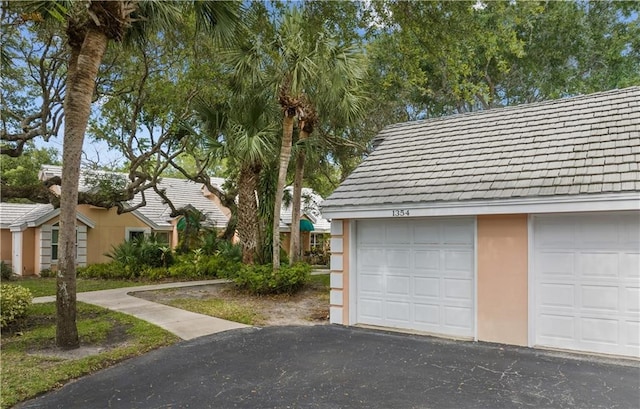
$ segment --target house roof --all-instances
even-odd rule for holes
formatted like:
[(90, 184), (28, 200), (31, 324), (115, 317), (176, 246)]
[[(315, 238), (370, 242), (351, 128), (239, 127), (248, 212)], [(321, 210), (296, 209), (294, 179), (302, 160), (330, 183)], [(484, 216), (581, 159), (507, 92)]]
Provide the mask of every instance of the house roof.
[[(10, 229), (13, 231), (21, 231), (28, 227), (36, 227), (57, 216), (60, 214), (60, 210), (55, 208), (49, 204), (24, 204), (0, 203), (0, 228)], [(89, 227), (95, 227), (95, 223), (85, 215), (77, 212), (77, 218)]]
[[(330, 221), (323, 218), (319, 208), (323, 200), (324, 199), (310, 188), (302, 188), (301, 215), (305, 216), (313, 223), (314, 227), (313, 232), (320, 232), (325, 233), (330, 231)], [(281, 210), (281, 216), (280, 227), (281, 231), (290, 231), (292, 212), (292, 208), (291, 204), (287, 205), (283, 204)], [(293, 188), (289, 186), (285, 188), (291, 194)]]
[(1, 228), (9, 228), (14, 225), (18, 225), (27, 222), (36, 220), (43, 216), (45, 216), (54, 210), (53, 206), (49, 204), (28, 204), (6, 203), (0, 203), (0, 224)]
[[(203, 184), (193, 182), (189, 180), (165, 177), (158, 184), (159, 189), (165, 189), (166, 194), (176, 208), (181, 208), (189, 204), (203, 212), (218, 229), (226, 227), (228, 219), (219, 207), (211, 200), (205, 196), (206, 188)], [(152, 189), (145, 191), (146, 205), (131, 212), (156, 229), (171, 228), (171, 209)], [(61, 176), (62, 166), (43, 165), (40, 172), (42, 180), (54, 176)], [(81, 172), (79, 187), (80, 191), (86, 191), (92, 187), (87, 179), (89, 172)], [(220, 187), (225, 180), (221, 178), (211, 178), (214, 187)], [(129, 204), (133, 206), (141, 202), (142, 197), (139, 193)], [(124, 174), (117, 174), (123, 177), (128, 177)], [(98, 174), (107, 172), (94, 172)]]
[(384, 128), (376, 138), (384, 140), (322, 204), (323, 212), (328, 215), (340, 209), (418, 203), (456, 203), (472, 201), (499, 201), (519, 198), (568, 197), (601, 194), (640, 193), (640, 86), (533, 104), (495, 109), (434, 119), (396, 124)]

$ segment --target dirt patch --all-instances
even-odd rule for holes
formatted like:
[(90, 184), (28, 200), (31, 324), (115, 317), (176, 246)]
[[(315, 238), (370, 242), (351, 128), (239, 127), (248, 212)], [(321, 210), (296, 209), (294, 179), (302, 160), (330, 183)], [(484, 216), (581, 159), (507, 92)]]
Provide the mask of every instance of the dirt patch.
[(130, 294), (156, 303), (168, 304), (171, 300), (180, 299), (219, 299), (242, 304), (249, 307), (261, 317), (255, 324), (261, 326), (306, 325), (316, 325), (329, 324), (329, 290), (320, 283), (311, 283), (298, 293), (293, 295), (254, 296), (242, 293), (236, 290), (232, 284), (220, 284), (177, 288), (165, 290), (138, 292)]

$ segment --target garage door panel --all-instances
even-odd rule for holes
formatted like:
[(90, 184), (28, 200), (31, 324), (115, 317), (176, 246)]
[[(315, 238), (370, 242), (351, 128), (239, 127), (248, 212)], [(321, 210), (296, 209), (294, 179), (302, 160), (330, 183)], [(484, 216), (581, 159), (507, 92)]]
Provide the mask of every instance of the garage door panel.
[(562, 307), (572, 309), (575, 304), (575, 286), (571, 284), (549, 283), (541, 283), (538, 288), (540, 289), (538, 296), (538, 305), (542, 308), (547, 308), (551, 307), (553, 308)]
[(625, 321), (626, 334), (626, 345), (630, 348), (640, 348), (640, 322), (636, 321)]
[(617, 278), (619, 273), (618, 253), (607, 253), (603, 252), (591, 253), (579, 252), (576, 255), (580, 275), (586, 278)]
[(413, 226), (413, 244), (424, 244), (437, 245), (441, 243), (441, 224), (436, 221), (429, 221), (423, 220)]
[(452, 222), (448, 222), (442, 229), (444, 238), (443, 240), (443, 244), (448, 245), (472, 245), (474, 242), (474, 234), (473, 225), (468, 221), (456, 221)]
[(414, 295), (420, 297), (431, 297), (440, 298), (440, 277), (414, 277)]
[(593, 343), (601, 345), (608, 345), (615, 346), (619, 344), (619, 339), (618, 335), (619, 331), (619, 322), (617, 319), (597, 318), (583, 318), (580, 320), (581, 328), (581, 340), (586, 343)]
[(624, 300), (625, 298), (625, 307), (624, 312), (629, 313), (636, 314), (640, 313), (640, 288), (636, 287), (628, 287), (624, 289), (625, 295)]
[(428, 304), (414, 303), (413, 307), (414, 309), (414, 321), (420, 325), (424, 326), (425, 325), (433, 326), (435, 328), (440, 326), (440, 306), (436, 304)]
[(444, 308), (445, 326), (450, 327), (462, 329), (469, 328), (472, 324), (471, 320), (472, 314), (472, 308), (446, 306)]
[(359, 300), (359, 314), (363, 317), (372, 319), (377, 322), (382, 320), (383, 316), (383, 304), (382, 300), (378, 299), (361, 297)]
[(444, 294), (446, 299), (452, 299), (467, 300), (469, 299), (469, 295), (473, 290), (472, 281), (467, 279), (460, 279), (444, 278)]
[(368, 271), (380, 271), (385, 264), (385, 253), (384, 249), (378, 248), (365, 248), (358, 251), (358, 261), (360, 266)]
[(576, 247), (585, 249), (594, 248), (598, 249), (609, 248), (617, 248), (620, 242), (620, 231), (617, 224), (606, 218), (599, 218), (586, 221), (587, 222), (577, 223)]
[(385, 242), (385, 238), (386, 234), (384, 225), (376, 224), (363, 224), (358, 226), (357, 245), (383, 245)]
[(619, 298), (619, 287), (594, 286), (586, 285), (581, 285), (581, 292), (582, 308), (586, 310), (597, 310), (617, 313), (620, 309)]
[(534, 313), (534, 333), (536, 345), (640, 357), (640, 255), (640, 212), (627, 213), (600, 213), (565, 216), (535, 216), (533, 222), (533, 245)]
[[(384, 226), (385, 236), (383, 244), (370, 245), (364, 240), (357, 240), (357, 285), (356, 314), (358, 323), (409, 329), (459, 336), (473, 336), (474, 253), (473, 249), (474, 219), (464, 219), (385, 220), (357, 221), (356, 236), (375, 230), (367, 227), (374, 224)], [(374, 275), (383, 279), (369, 282)]]
[(384, 290), (383, 279), (383, 275), (378, 275), (362, 274), (359, 281), (358, 285), (360, 290), (363, 294), (383, 294)]
[(440, 250), (414, 250), (414, 267), (418, 275), (420, 270), (433, 270), (438, 271), (440, 268)]
[(559, 216), (552, 216), (544, 220), (538, 220), (536, 227), (536, 246), (542, 249), (554, 249), (559, 247), (566, 248), (573, 248), (575, 240), (574, 239), (574, 231), (570, 229), (565, 229), (559, 222)]
[(537, 274), (542, 276), (549, 275), (555, 277), (559, 275), (572, 276), (574, 275), (574, 254), (573, 252), (541, 251), (535, 255), (535, 261), (537, 269)]
[(624, 253), (620, 255), (620, 261), (619, 266), (620, 272), (620, 276), (624, 278), (632, 278), (640, 281), (640, 253)]
[(390, 249), (386, 249), (386, 266), (393, 269), (409, 269), (411, 265), (411, 255), (408, 250)]
[(409, 244), (411, 241), (411, 232), (410, 225), (405, 222), (397, 222), (395, 223), (386, 225), (386, 240), (385, 242), (387, 245), (392, 244)]
[(537, 329), (539, 336), (542, 340), (557, 339), (565, 341), (572, 341), (575, 337), (575, 319), (569, 316), (548, 314), (541, 314), (537, 323), (538, 327)]
[(447, 272), (455, 272), (465, 276), (471, 276), (473, 273), (474, 255), (472, 251), (468, 250), (450, 250), (448, 251), (444, 251), (444, 267)]
[(395, 275), (387, 275), (385, 278), (386, 288), (387, 294), (392, 295), (398, 295), (407, 297), (410, 295), (411, 283), (411, 276)]
[(385, 308), (385, 317), (387, 320), (391, 320), (397, 323), (409, 323), (411, 315), (411, 307), (408, 302), (396, 301), (387, 301), (384, 306)]

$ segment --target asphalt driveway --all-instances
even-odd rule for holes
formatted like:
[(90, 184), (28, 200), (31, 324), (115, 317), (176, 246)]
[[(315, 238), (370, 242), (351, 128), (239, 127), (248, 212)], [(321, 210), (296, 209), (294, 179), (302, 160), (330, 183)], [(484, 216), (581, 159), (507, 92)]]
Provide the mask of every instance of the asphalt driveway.
[(640, 408), (640, 363), (636, 361), (612, 360), (544, 352), (536, 350), (479, 343), (449, 341), (432, 338), (334, 326), (280, 327), (239, 329), (182, 342), (125, 362), (69, 384), (61, 389), (18, 406), (22, 408), (383, 408)]

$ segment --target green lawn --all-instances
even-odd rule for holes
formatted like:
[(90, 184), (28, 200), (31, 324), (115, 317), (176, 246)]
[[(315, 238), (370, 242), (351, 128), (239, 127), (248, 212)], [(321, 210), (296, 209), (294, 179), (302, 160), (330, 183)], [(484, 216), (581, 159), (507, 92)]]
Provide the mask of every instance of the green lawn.
[[(56, 294), (56, 278), (27, 277), (9, 281), (3, 281), (4, 284), (16, 285), (20, 285), (30, 289), (34, 297), (47, 296)], [(77, 282), (77, 292), (84, 292), (102, 290), (153, 284), (152, 282), (138, 281), (114, 280), (82, 279), (78, 277)]]
[(78, 329), (83, 347), (107, 347), (104, 351), (98, 354), (77, 359), (56, 357), (44, 354), (44, 350), (51, 349), (55, 347), (55, 303), (31, 305), (27, 316), (13, 332), (3, 331), (0, 345), (2, 352), (0, 408), (5, 408), (61, 386), (68, 381), (112, 365), (125, 359), (143, 354), (153, 349), (172, 344), (179, 340), (176, 336), (160, 328), (131, 316), (107, 310), (99, 307), (78, 303)]

